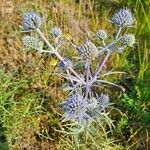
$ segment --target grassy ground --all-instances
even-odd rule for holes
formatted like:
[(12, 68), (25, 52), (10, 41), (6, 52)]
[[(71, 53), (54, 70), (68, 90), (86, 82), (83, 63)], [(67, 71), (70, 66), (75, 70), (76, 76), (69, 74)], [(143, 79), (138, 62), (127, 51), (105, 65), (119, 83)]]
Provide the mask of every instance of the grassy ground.
[[(94, 32), (100, 28), (106, 28), (111, 35), (115, 30), (109, 24), (108, 20), (116, 10), (125, 6), (131, 8), (136, 19), (136, 27), (129, 30), (135, 33), (137, 41), (135, 48), (133, 50), (129, 49), (121, 56), (117, 54), (111, 57), (107, 66), (115, 70), (124, 71), (128, 74), (121, 76), (116, 76), (109, 79), (114, 80), (119, 84), (126, 88), (126, 92), (122, 93), (119, 91), (112, 91), (113, 95), (112, 100), (116, 105), (119, 110), (112, 113), (111, 118), (115, 120), (115, 128), (109, 133), (107, 139), (103, 136), (100, 129), (96, 129), (102, 134), (97, 134), (95, 137), (96, 144), (90, 139), (84, 144), (81, 149), (86, 150), (93, 150), (97, 149), (97, 145), (101, 145), (107, 150), (148, 150), (150, 146), (150, 91), (149, 93), (150, 85), (150, 64), (149, 60), (150, 34), (150, 6), (149, 1), (143, 0), (99, 0), (95, 1), (85, 0), (60, 0), (56, 1), (50, 0), (36, 0), (32, 1), (26, 0), (1, 0), (0, 9), (0, 65), (0, 149), (5, 150), (9, 149), (16, 150), (23, 149), (46, 150), (74, 150), (74, 144), (70, 137), (66, 136), (59, 132), (65, 125), (60, 122), (60, 116), (57, 110), (59, 102), (65, 98), (65, 94), (61, 89), (64, 80), (49, 73), (57, 70), (57, 66), (52, 64), (52, 57), (39, 55), (33, 51), (29, 53), (23, 50), (22, 40), (23, 34), (21, 31), (22, 15), (26, 10), (33, 10), (39, 12), (42, 16), (47, 15), (47, 21), (42, 27), (47, 37), (50, 28), (56, 25), (63, 29), (64, 33), (77, 44), (85, 38), (84, 31), (90, 31)], [(68, 49), (67, 55), (72, 56)], [(62, 49), (63, 53), (66, 49)]]

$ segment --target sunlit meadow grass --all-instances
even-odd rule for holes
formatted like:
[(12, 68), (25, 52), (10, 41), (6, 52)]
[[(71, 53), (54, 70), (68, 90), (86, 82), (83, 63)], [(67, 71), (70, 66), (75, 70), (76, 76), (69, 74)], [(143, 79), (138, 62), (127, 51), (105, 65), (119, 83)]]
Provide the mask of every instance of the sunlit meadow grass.
[[(43, 149), (74, 150), (73, 137), (65, 133), (68, 124), (61, 123), (56, 105), (67, 96), (65, 92), (61, 91), (61, 86), (64, 80), (53, 75), (49, 75), (53, 72), (57, 70), (57, 59), (46, 55), (41, 57), (41, 55), (32, 53), (25, 53), (20, 49), (24, 49), (21, 42), (22, 35), (20, 26), (22, 14), (28, 10), (33, 10), (43, 14), (48, 14), (45, 18), (50, 30), (52, 26), (57, 25), (63, 29), (70, 40), (74, 39), (75, 44), (85, 39), (83, 32), (86, 30), (96, 31), (99, 27), (107, 29), (111, 33), (115, 32), (108, 25), (108, 20), (114, 11), (127, 5), (132, 9), (137, 20), (136, 26), (132, 30), (136, 35), (136, 46), (132, 52), (129, 48), (121, 57), (117, 54), (109, 59), (109, 61), (105, 67), (117, 70), (125, 71), (126, 74), (119, 76), (112, 76), (108, 81), (116, 81), (126, 88), (126, 92), (122, 97), (120, 91), (114, 90), (113, 102), (117, 105), (118, 110), (114, 111), (111, 116), (115, 121), (114, 123), (116, 127), (112, 131), (112, 133), (107, 133), (107, 126), (103, 125), (105, 129), (101, 127), (94, 129), (99, 131), (95, 137), (88, 135), (82, 138), (82, 150), (86, 149), (91, 150), (100, 149), (100, 145), (107, 150), (122, 150), (126, 149), (130, 150), (135, 149), (148, 150), (150, 145), (149, 133), (150, 115), (149, 111), (150, 107), (149, 96), (150, 98), (149, 89), (150, 89), (149, 82), (150, 69), (149, 56), (150, 20), (149, 5), (147, 1), (138, 0), (132, 1), (105, 1), (101, 0), (95, 1), (96, 5), (91, 1), (80, 0), (80, 1), (62, 0), (54, 3), (51, 1), (43, 1), (39, 0), (35, 1), (7, 1), (7, 6), (5, 0), (1, 0), (5, 3), (0, 5), (1, 9), (0, 34), (1, 32), (0, 45), (0, 57), (1, 65), (0, 78), (0, 131), (0, 149), (4, 150), (9, 148), (14, 150), (21, 149)], [(48, 31), (43, 24), (43, 28), (48, 37)], [(66, 54), (72, 56), (68, 48)], [(64, 134), (59, 132), (64, 130)], [(8, 17), (6, 20), (6, 14)]]

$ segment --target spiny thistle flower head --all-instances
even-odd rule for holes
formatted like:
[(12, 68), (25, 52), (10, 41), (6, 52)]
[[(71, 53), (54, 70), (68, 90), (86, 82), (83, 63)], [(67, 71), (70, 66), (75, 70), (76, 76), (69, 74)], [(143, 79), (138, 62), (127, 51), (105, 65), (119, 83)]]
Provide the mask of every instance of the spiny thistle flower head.
[(79, 123), (81, 123), (85, 121), (88, 117), (88, 115), (86, 114), (88, 103), (86, 99), (81, 95), (77, 94), (74, 94), (68, 98), (65, 102), (61, 103), (61, 105), (60, 105), (63, 111), (64, 111), (64, 116), (63, 114), (64, 120), (62, 121), (74, 120), (78, 122)]
[(40, 15), (34, 12), (26, 12), (23, 16), (23, 30), (26, 31), (32, 30), (38, 28), (39, 28), (42, 23), (42, 20), (40, 16), (38, 16)]
[(134, 22), (134, 18), (133, 18), (132, 14), (129, 9), (125, 8), (122, 9), (121, 9), (116, 13), (115, 13), (111, 20), (111, 23), (117, 26), (122, 27), (131, 27), (132, 26)]
[(60, 37), (62, 35), (62, 31), (59, 27), (55, 27), (51, 29), (50, 33), (54, 39), (55, 38)]
[(36, 49), (42, 49), (43, 47), (43, 42), (41, 42), (38, 38), (29, 36), (29, 35), (25, 36), (23, 38), (23, 43), (27, 49), (33, 48)]
[(101, 116), (101, 112), (106, 108), (108, 107), (110, 103), (109, 96), (105, 94), (101, 93), (101, 95), (94, 98), (92, 98), (91, 102), (90, 100), (90, 104), (91, 108), (90, 106), (88, 110), (87, 113), (91, 118), (95, 119)]
[(123, 36), (121, 40), (122, 45), (125, 46), (134, 47), (132, 46), (136, 43), (135, 36), (132, 34), (127, 34)]
[(108, 103), (109, 105), (110, 98), (109, 100), (109, 95), (108, 95), (101, 93), (101, 94), (98, 98), (97, 96), (98, 105), (102, 106), (103, 107), (107, 105)]
[(96, 39), (101, 40), (106, 40), (108, 36), (105, 30), (100, 29), (100, 30), (96, 32)]
[(70, 66), (72, 66), (71, 62), (67, 59), (62, 60), (64, 61), (60, 61), (59, 67), (63, 70), (65, 70)]
[(89, 41), (87, 41), (83, 44), (81, 46), (77, 47), (77, 49), (79, 53), (83, 58), (87, 60), (88, 58), (88, 60), (92, 60), (96, 58), (97, 57), (99, 52), (98, 51), (97, 46), (96, 48), (95, 44), (88, 40)]

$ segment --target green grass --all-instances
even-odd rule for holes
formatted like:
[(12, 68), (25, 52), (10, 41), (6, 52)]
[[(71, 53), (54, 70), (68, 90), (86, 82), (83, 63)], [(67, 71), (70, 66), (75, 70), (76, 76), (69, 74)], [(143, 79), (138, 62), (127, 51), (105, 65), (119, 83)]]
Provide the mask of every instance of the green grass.
[[(16, 149), (17, 148), (23, 148), (27, 146), (29, 149), (31, 144), (32, 147), (37, 141), (37, 140), (36, 136), (40, 138), (46, 137), (51, 139), (54, 138), (52, 137), (57, 138), (57, 135), (52, 135), (56, 133), (50, 133), (51, 137), (50, 138), (47, 132), (46, 131), (48, 127), (49, 129), (48, 124), (51, 126), (51, 130), (53, 130), (53, 125), (55, 129), (58, 125), (58, 120), (53, 117), (55, 116), (51, 114), (49, 108), (49, 113), (43, 106), (44, 104), (47, 99), (44, 98), (40, 92), (31, 92), (29, 81), (25, 80), (14, 80), (14, 76), (10, 75), (12, 74), (7, 74), (0, 70), (0, 93), (1, 91), (0, 98), (0, 120), (1, 128), (0, 128), (2, 132), (0, 136), (3, 137), (0, 141), (0, 146), (4, 148), (0, 148), (2, 149), (7, 149), (7, 144), (12, 148)], [(46, 122), (44, 126), (42, 125), (43, 119), (48, 119), (49, 117), (49, 121)], [(53, 119), (52, 121), (50, 120)]]

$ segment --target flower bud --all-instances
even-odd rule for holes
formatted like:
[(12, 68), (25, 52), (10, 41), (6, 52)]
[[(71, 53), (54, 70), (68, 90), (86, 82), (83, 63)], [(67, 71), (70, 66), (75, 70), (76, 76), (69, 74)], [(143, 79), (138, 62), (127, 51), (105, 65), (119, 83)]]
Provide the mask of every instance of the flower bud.
[(96, 39), (101, 40), (106, 40), (107, 38), (108, 37), (106, 32), (104, 32), (106, 31), (101, 29), (97, 32), (96, 33)]
[(61, 28), (55, 27), (51, 29), (50, 33), (54, 39), (55, 38), (56, 38), (62, 35), (62, 30), (60, 29)]
[(126, 46), (133, 47), (133, 46), (135, 43), (136, 42), (135, 37), (133, 34), (127, 34), (123, 36), (121, 40), (123, 46)]
[(64, 60), (60, 62), (59, 66), (62, 70), (66, 70), (70, 65), (71, 67), (71, 62), (69, 60), (65, 59)]
[(23, 39), (23, 43), (27, 49), (31, 48), (38, 49), (42, 49), (43, 47), (43, 42), (39, 41), (39, 39), (35, 37), (32, 37), (28, 35), (26, 36), (24, 36)]

